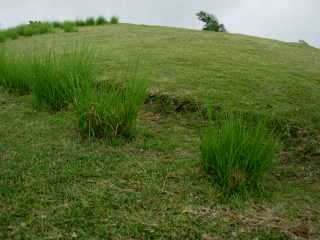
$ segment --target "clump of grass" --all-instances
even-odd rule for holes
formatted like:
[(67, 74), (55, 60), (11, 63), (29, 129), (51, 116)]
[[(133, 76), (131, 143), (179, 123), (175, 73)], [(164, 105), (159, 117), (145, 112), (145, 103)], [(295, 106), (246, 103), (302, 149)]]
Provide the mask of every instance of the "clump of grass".
[(0, 49), (0, 85), (11, 92), (13, 91), (21, 93), (19, 94), (24, 94), (29, 92), (31, 88), (31, 84), (33, 79), (33, 74), (32, 74), (30, 57), (24, 54), (18, 54), (16, 55), (12, 54), (8, 54), (4, 49)]
[(83, 91), (87, 91), (86, 89), (91, 88), (95, 72), (93, 62), (94, 53), (89, 47), (79, 47), (69, 50), (65, 50), (61, 53), (51, 52), (43, 56), (40, 56), (36, 58), (33, 64), (34, 80), (32, 90), (34, 101), (34, 106), (37, 108), (46, 104), (51, 110), (58, 111), (74, 102), (78, 95), (82, 94)]
[(147, 83), (143, 80), (132, 79), (128, 81), (122, 86), (110, 84), (108, 85), (100, 85), (95, 91), (81, 97), (77, 104), (77, 110), (79, 118), (79, 127), (82, 134), (91, 138), (104, 138), (112, 141), (116, 139), (129, 139), (134, 136), (137, 116), (139, 110), (144, 101), (146, 95)]
[(16, 28), (19, 36), (26, 36), (24, 37), (30, 36), (44, 34), (49, 33), (53, 31), (53, 29), (52, 25), (47, 22), (32, 22), (31, 20), (29, 24), (28, 24), (17, 26)]
[(10, 28), (6, 30), (5, 33), (7, 37), (8, 38), (14, 40), (18, 38), (19, 36), (17, 29), (18, 28)]
[(112, 16), (110, 20), (110, 23), (113, 24), (118, 24), (119, 22), (119, 17), (115, 16)]
[(23, 24), (15, 27), (9, 28), (3, 31), (2, 30), (2, 35), (6, 37), (4, 38), (7, 39), (8, 38), (13, 40), (18, 38), (20, 36), (28, 37), (30, 36), (44, 34), (49, 33), (53, 31), (53, 25), (47, 22), (32, 22), (31, 20), (29, 24)]
[(63, 24), (62, 22), (58, 21), (54, 21), (50, 24), (55, 28), (62, 28)]
[(86, 24), (86, 22), (84, 20), (78, 19), (76, 20), (75, 21), (75, 25), (79, 27), (85, 26)]
[(77, 32), (78, 30), (76, 27), (74, 22), (69, 21), (65, 21), (63, 24), (63, 28), (64, 32), (69, 32), (67, 33), (73, 32)]
[(97, 17), (96, 21), (96, 25), (103, 25), (109, 22), (107, 20), (104, 16), (100, 16), (98, 17)]
[(0, 43), (5, 42), (7, 38), (5, 31), (0, 31)]
[(277, 145), (270, 134), (268, 133), (265, 121), (259, 120), (255, 126), (250, 126), (241, 116), (231, 115), (227, 115), (221, 122), (219, 127), (210, 126), (202, 138), (201, 144), (202, 164), (205, 171), (212, 176), (216, 184), (222, 188), (224, 193), (240, 193), (249, 190), (257, 189), (263, 178), (273, 165), (277, 151)]
[(85, 21), (86, 26), (94, 26), (96, 23), (94, 17), (88, 17)]

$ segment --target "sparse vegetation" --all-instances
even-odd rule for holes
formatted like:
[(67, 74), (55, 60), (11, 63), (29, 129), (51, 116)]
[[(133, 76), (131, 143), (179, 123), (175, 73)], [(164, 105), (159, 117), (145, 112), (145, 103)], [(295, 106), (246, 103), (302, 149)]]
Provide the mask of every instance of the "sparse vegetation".
[(204, 170), (211, 175), (215, 182), (222, 188), (225, 193), (239, 193), (248, 190), (256, 189), (263, 178), (269, 171), (274, 164), (277, 149), (277, 145), (272, 137), (267, 131), (266, 125), (263, 121), (259, 121), (257, 125), (250, 125), (246, 123), (243, 117), (234, 115), (227, 115), (220, 123), (220, 127), (209, 126), (202, 139), (201, 145), (202, 163)]

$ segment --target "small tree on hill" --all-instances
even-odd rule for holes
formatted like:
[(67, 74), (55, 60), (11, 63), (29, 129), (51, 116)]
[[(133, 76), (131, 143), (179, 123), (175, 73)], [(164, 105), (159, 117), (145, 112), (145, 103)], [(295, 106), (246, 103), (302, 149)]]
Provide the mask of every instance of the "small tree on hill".
[(226, 27), (225, 28), (224, 24), (220, 24), (218, 19), (212, 14), (210, 14), (206, 12), (202, 11), (200, 11), (200, 12), (196, 14), (198, 16), (199, 20), (205, 23), (205, 24), (203, 28), (204, 31), (208, 31), (223, 32), (227, 32)]

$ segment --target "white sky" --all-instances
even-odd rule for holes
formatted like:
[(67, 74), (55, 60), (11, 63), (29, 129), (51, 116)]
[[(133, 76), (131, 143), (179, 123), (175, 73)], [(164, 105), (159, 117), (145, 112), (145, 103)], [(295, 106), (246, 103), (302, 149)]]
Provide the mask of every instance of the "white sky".
[(301, 39), (305, 40), (315, 46), (320, 47), (320, 0), (206, 0), (99, 0), (0, 0), (0, 27), (4, 28), (33, 20), (57, 20), (82, 18), (90, 16), (104, 15), (108, 17), (112, 15), (118, 15), (122, 22), (156, 25), (161, 25), (181, 27), (200, 29), (202, 25), (197, 19), (195, 15), (198, 11), (203, 10), (208, 11), (216, 15), (226, 26), (230, 32), (247, 34), (277, 39), (287, 41), (297, 41)]

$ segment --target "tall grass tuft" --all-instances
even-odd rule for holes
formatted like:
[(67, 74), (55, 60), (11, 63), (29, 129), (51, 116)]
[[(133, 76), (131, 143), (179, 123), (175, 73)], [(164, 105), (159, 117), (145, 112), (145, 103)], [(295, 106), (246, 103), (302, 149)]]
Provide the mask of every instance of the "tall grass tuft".
[(75, 23), (70, 21), (65, 21), (63, 24), (63, 28), (64, 32), (70, 33), (71, 32), (77, 32), (78, 30), (76, 27)]
[(50, 24), (55, 28), (62, 28), (63, 24), (62, 22), (58, 21), (54, 21)]
[(109, 22), (107, 20), (104, 16), (100, 16), (98, 17), (97, 17), (96, 21), (96, 25), (103, 25)]
[(7, 53), (4, 49), (0, 49), (0, 85), (6, 89), (11, 92), (13, 91), (17, 92), (21, 94), (29, 93), (31, 89), (31, 84), (33, 80), (33, 75), (31, 67), (31, 57), (24, 54), (11, 54)]
[(118, 24), (119, 22), (119, 17), (115, 16), (112, 16), (110, 20), (110, 23), (113, 24)]
[(7, 38), (6, 32), (5, 31), (1, 31), (0, 29), (0, 43), (5, 42)]
[(61, 53), (51, 52), (43, 56), (40, 56), (35, 59), (33, 64), (34, 80), (32, 91), (34, 98), (34, 103), (35, 107), (46, 105), (52, 110), (57, 111), (65, 107), (74, 102), (76, 98), (92, 86), (95, 71), (93, 62), (94, 58), (94, 53), (89, 47), (81, 47), (79, 48), (73, 48), (70, 50), (66, 49)]
[(82, 134), (91, 138), (104, 138), (112, 141), (116, 139), (129, 139), (134, 136), (137, 116), (139, 110), (145, 99), (147, 86), (147, 81), (133, 79), (128, 81), (122, 86), (112, 84), (104, 85), (100, 84), (96, 91), (89, 93), (91, 94), (84, 95), (79, 100), (77, 104), (77, 110), (79, 118), (79, 127)]
[(7, 37), (8, 38), (14, 40), (18, 38), (19, 36), (19, 32), (18, 34), (17, 28), (10, 28), (6, 30), (5, 33)]
[(84, 20), (78, 19), (76, 20), (75, 21), (75, 25), (79, 27), (85, 26), (86, 24), (86, 22)]
[(237, 193), (258, 188), (263, 178), (273, 165), (277, 151), (277, 145), (270, 134), (268, 132), (264, 121), (259, 120), (256, 126), (250, 126), (241, 116), (227, 115), (221, 122), (219, 127), (215, 128), (211, 126), (207, 130), (203, 137), (201, 142), (202, 164), (205, 171), (212, 176), (214, 181), (222, 188), (224, 193)]
[(53, 27), (50, 23), (44, 22), (32, 22), (31, 20), (29, 24), (28, 24), (17, 26), (16, 28), (19, 36), (26, 36), (24, 37), (30, 36), (44, 34), (49, 33), (53, 31)]
[(94, 26), (96, 23), (94, 17), (89, 17), (85, 20), (86, 26)]

